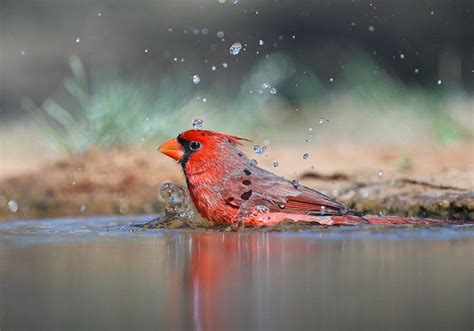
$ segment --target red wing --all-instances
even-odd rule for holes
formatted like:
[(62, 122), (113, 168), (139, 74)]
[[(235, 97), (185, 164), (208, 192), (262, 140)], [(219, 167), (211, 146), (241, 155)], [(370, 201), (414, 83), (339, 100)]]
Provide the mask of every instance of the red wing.
[[(228, 204), (235, 208), (239, 208), (243, 203), (248, 206), (265, 205), (273, 212), (278, 211), (295, 214), (326, 215), (340, 214), (343, 207), (338, 201), (319, 192), (299, 184), (294, 184), (282, 177), (277, 176), (260, 168), (253, 166), (250, 170), (251, 175), (241, 175), (241, 173), (230, 175), (225, 181), (228, 185), (227, 195), (225, 199)], [(249, 185), (241, 184), (245, 182)], [(324, 206), (323, 210), (320, 209)]]

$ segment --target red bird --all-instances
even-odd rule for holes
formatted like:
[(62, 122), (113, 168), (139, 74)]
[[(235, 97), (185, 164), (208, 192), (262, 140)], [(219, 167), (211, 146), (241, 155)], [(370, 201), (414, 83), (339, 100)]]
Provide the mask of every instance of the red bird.
[[(242, 223), (246, 226), (255, 226), (275, 224), (286, 219), (297, 221), (314, 222), (327, 225), (384, 224), (414, 223), (414, 219), (394, 217), (361, 217), (348, 214), (348, 208), (336, 199), (300, 184), (296, 181), (290, 181), (265, 170), (257, 166), (243, 153), (237, 147), (241, 141), (248, 140), (225, 134), (203, 130), (190, 130), (180, 134), (174, 139), (169, 140), (159, 147), (160, 152), (178, 161), (182, 167), (193, 203), (200, 214), (214, 223), (234, 225)], [(422, 223), (431, 223), (438, 221), (424, 219)]]

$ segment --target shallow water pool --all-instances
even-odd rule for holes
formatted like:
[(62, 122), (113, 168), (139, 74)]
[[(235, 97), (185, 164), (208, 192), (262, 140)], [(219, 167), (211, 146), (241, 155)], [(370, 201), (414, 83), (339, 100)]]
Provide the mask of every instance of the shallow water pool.
[(157, 230), (133, 231), (129, 224), (146, 221), (151, 218), (97, 217), (96, 218), (39, 220), (0, 222), (0, 330), (37, 329), (111, 329), (115, 330), (180, 329), (222, 330), (263, 329), (276, 330), (339, 329), (429, 329), (471, 330), (474, 326), (474, 226), (458, 226), (431, 228), (381, 227), (357, 228), (337, 228), (298, 232), (240, 232), (236, 233)]

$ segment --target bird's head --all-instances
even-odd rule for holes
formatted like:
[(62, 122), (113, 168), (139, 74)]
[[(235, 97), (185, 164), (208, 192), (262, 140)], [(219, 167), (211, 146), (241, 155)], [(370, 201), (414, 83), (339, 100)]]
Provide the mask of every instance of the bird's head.
[(220, 159), (222, 155), (226, 155), (230, 152), (238, 150), (234, 147), (240, 144), (240, 141), (244, 140), (248, 140), (234, 136), (205, 130), (188, 130), (178, 135), (177, 137), (166, 142), (159, 147), (160, 152), (176, 160), (184, 167), (189, 163), (193, 163), (198, 166), (202, 163), (206, 163), (210, 161)]

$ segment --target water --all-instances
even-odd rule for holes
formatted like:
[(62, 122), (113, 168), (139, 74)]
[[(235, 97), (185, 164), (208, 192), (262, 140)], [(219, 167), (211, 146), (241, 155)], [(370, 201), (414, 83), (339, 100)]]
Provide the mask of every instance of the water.
[(459, 329), (470, 330), (474, 324), (473, 313), (473, 272), (474, 230), (472, 226), (433, 228), (317, 228), (313, 231), (297, 232), (220, 232), (153, 230), (133, 232), (129, 224), (150, 220), (149, 216), (132, 219), (128, 217), (108, 217), (0, 222), (0, 330), (34, 329), (107, 329), (120, 330), (141, 329), (268, 329), (272, 330), (335, 329)]

